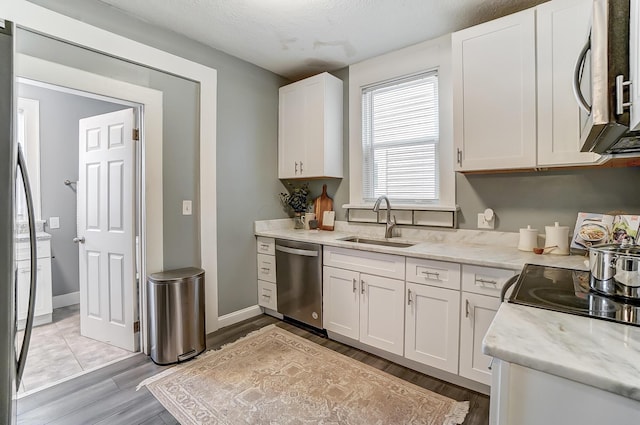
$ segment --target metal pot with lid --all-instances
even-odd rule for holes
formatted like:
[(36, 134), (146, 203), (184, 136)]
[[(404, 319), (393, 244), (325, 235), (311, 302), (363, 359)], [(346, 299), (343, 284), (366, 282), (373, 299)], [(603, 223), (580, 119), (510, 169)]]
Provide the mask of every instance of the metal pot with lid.
[(591, 275), (590, 284), (591, 288), (599, 292), (609, 295), (621, 296), (627, 298), (640, 299), (640, 246), (626, 243), (621, 244), (605, 244), (593, 246), (589, 248), (589, 262)]

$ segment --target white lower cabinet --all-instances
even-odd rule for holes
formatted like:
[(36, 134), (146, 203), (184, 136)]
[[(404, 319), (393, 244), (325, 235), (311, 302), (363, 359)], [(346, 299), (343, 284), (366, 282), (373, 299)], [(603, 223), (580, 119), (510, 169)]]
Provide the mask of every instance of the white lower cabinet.
[(276, 311), (277, 311), (277, 287), (275, 283), (258, 280), (258, 304), (263, 307)]
[(323, 317), (325, 329), (397, 355), (403, 355), (404, 301), (404, 282), (399, 280), (370, 275), (364, 273), (325, 266), (323, 270)]
[(326, 330), (361, 342), (397, 355), (403, 355), (404, 347), (404, 290), (405, 258), (401, 256), (377, 253), (333, 247), (325, 247), (323, 254), (323, 324)]
[(364, 343), (398, 355), (403, 355), (404, 304), (404, 281), (370, 275), (360, 274), (360, 341)]
[(460, 302), (460, 291), (407, 282), (405, 332), (405, 357), (410, 359), (454, 374), (458, 373), (458, 337)]
[[(50, 240), (37, 241), (37, 267), (36, 296), (34, 312), (34, 325), (38, 326), (52, 321), (52, 313), (53, 309), (52, 300), (51, 253)], [(29, 244), (20, 242), (16, 246), (17, 290), (17, 323), (18, 329), (24, 329), (26, 322), (28, 310), (31, 270)]]
[(482, 353), (482, 341), (500, 305), (500, 298), (466, 292), (462, 292), (462, 301), (460, 327), (460, 357), (459, 374), (466, 378), (489, 385), (491, 384), (491, 370), (489, 369), (492, 358)]
[(356, 340), (359, 339), (359, 281), (360, 273), (355, 271), (334, 268), (325, 266), (323, 269), (323, 325), (325, 329)]

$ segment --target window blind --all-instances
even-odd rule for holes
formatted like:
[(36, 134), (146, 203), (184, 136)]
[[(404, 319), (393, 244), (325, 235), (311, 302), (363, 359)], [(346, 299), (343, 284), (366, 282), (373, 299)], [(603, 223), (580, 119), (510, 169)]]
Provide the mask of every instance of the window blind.
[(439, 196), (438, 165), (439, 115), (438, 110), (438, 81), (437, 72), (428, 72), (365, 87), (362, 92), (363, 201), (372, 201), (381, 195), (387, 195), (390, 199), (411, 203), (437, 201)]

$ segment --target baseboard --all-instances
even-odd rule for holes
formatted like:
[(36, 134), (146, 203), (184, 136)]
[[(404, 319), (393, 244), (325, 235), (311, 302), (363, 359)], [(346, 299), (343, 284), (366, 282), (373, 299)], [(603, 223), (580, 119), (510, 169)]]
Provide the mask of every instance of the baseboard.
[(52, 296), (52, 304), (54, 309), (63, 307), (71, 305), (80, 304), (80, 295), (79, 291), (70, 293), (56, 296)]
[(263, 313), (261, 309), (258, 305), (254, 305), (241, 310), (236, 311), (222, 316), (219, 316), (218, 321), (219, 328), (226, 327), (242, 321), (259, 315)]

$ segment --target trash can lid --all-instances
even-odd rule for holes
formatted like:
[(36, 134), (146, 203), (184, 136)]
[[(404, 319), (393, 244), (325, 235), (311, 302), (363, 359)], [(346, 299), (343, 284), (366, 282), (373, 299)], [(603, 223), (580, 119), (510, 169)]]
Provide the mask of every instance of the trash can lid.
[(204, 270), (200, 268), (194, 267), (188, 267), (184, 268), (153, 273), (149, 276), (149, 279), (156, 282), (164, 282), (177, 281), (181, 280), (200, 276), (204, 275)]

